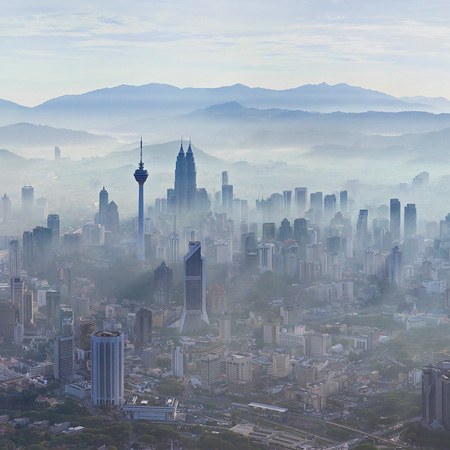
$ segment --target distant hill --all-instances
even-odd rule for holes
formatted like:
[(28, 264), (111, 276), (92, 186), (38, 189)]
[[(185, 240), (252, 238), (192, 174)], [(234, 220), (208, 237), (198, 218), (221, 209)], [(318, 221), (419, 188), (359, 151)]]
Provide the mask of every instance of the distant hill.
[(250, 87), (240, 84), (215, 88), (180, 88), (165, 84), (150, 83), (142, 86), (119, 85), (115, 87), (100, 89), (78, 95), (67, 95), (51, 99), (33, 108), (27, 108), (14, 104), (0, 104), (0, 123), (11, 123), (6, 110), (16, 122), (18, 115), (23, 117), (22, 121), (89, 130), (111, 127), (147, 118), (160, 119), (189, 113), (198, 109), (203, 109), (218, 104), (229, 104), (238, 103), (248, 108), (271, 109), (285, 109), (324, 112), (342, 111), (349, 112), (382, 111), (408, 111), (417, 110), (435, 112), (435, 105), (420, 101), (415, 102), (410, 99), (404, 100), (376, 91), (353, 86), (344, 83), (331, 85), (325, 83), (305, 85), (290, 89), (280, 90)]
[(97, 135), (81, 131), (66, 129), (55, 128), (42, 125), (36, 125), (28, 123), (17, 123), (12, 125), (0, 127), (0, 146), (15, 149), (21, 149), (47, 147), (51, 150), (55, 145), (64, 146), (72, 146), (74, 147), (104, 145), (116, 146), (115, 140), (107, 136)]
[[(177, 155), (180, 148), (180, 141), (171, 141), (166, 143), (150, 145), (143, 145), (143, 160), (147, 169), (151, 172), (153, 167), (158, 167), (158, 169), (174, 169)], [(128, 164), (137, 165), (139, 154), (139, 145), (137, 142), (132, 148), (124, 150), (112, 152), (101, 159), (105, 164), (112, 165), (124, 165)], [(197, 164), (204, 165), (219, 165), (223, 163), (222, 160), (207, 153), (194, 145), (192, 145), (195, 160)], [(189, 144), (184, 141), (184, 149), (187, 150)]]

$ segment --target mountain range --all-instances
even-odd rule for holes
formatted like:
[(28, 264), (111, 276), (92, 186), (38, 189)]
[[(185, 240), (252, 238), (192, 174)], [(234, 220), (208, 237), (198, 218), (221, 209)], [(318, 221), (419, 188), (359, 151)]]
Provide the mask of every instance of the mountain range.
[(296, 110), (328, 113), (337, 111), (348, 112), (385, 111), (391, 112), (408, 111), (418, 111), (437, 112), (450, 111), (450, 102), (442, 98), (436, 99), (424, 97), (398, 98), (378, 91), (352, 86), (344, 83), (331, 85), (325, 83), (305, 85), (290, 89), (279, 90), (262, 88), (254, 88), (239, 84), (215, 88), (180, 88), (165, 84), (150, 83), (142, 86), (123, 85), (95, 90), (78, 95), (67, 95), (51, 99), (34, 107), (25, 107), (5, 100), (0, 100), (0, 125), (6, 125), (18, 122), (27, 122), (62, 127), (96, 130), (125, 124), (142, 119), (160, 119), (186, 114), (215, 105), (236, 102), (247, 108)]

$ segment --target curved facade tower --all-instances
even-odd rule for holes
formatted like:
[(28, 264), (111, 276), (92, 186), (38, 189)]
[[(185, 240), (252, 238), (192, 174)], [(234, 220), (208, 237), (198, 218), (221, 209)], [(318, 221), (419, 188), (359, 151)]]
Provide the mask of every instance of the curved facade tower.
[(110, 406), (119, 406), (123, 404), (124, 398), (124, 359), (123, 336), (120, 332), (98, 331), (93, 334), (91, 339), (92, 357), (92, 404), (99, 406), (103, 405)]
[(197, 241), (191, 241), (189, 244), (189, 249), (184, 258), (184, 307), (181, 319), (181, 333), (194, 333), (200, 330), (203, 325), (209, 325), (209, 321), (206, 309), (206, 289), (205, 266), (205, 259), (201, 252), (201, 244)]
[(140, 144), (140, 161), (138, 169), (134, 173), (134, 177), (139, 185), (138, 215), (137, 247), (137, 255), (138, 259), (143, 261), (145, 258), (144, 231), (144, 184), (148, 177), (148, 171), (144, 169), (144, 164), (142, 160), (142, 138)]

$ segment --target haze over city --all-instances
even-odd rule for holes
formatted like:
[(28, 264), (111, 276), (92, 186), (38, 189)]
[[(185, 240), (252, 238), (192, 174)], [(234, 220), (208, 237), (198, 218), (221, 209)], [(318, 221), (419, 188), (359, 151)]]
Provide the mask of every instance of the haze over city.
[(86, 449), (305, 450), (449, 449), (450, 433), (450, 109), (449, 65), (450, 11), (446, 1), (285, 0), (281, 1), (84, 1), (27, 1), (2, 5), (0, 71), (0, 449)]

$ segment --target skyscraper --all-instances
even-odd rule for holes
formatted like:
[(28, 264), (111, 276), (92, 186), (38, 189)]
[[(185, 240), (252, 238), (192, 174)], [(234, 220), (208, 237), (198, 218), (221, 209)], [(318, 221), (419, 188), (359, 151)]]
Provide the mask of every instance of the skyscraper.
[(9, 255), (9, 272), (10, 278), (15, 277), (19, 277), (21, 268), (20, 266), (19, 245), (19, 240), (11, 240), (9, 243), (9, 247), (8, 251)]
[(283, 193), (283, 202), (284, 212), (286, 215), (290, 215), (291, 209), (292, 190), (284, 190)]
[(91, 339), (92, 355), (92, 402), (94, 405), (121, 406), (124, 400), (124, 359), (123, 336), (120, 332), (115, 331), (111, 332), (107, 331), (98, 331), (93, 334)]
[(182, 223), (187, 214), (194, 211), (197, 206), (197, 198), (196, 167), (192, 147), (190, 141), (188, 149), (185, 154), (182, 141), (177, 158), (175, 172), (174, 195), (175, 197), (176, 213), (179, 217), (179, 222)]
[[(177, 215), (181, 216), (186, 208), (187, 200), (186, 202), (187, 190), (187, 170), (184, 151), (183, 146), (183, 142), (181, 142), (180, 149), (177, 158), (176, 162), (175, 175), (174, 190), (175, 204), (176, 205), (175, 210)], [(168, 201), (169, 204), (169, 198)]]
[(26, 220), (27, 219), (31, 219), (33, 214), (34, 202), (34, 188), (30, 185), (25, 185), (22, 189), (22, 212)]
[(32, 274), (34, 270), (34, 250), (33, 233), (30, 231), (25, 231), (23, 234), (23, 268), (27, 271), (28, 275)]
[(57, 249), (59, 247), (60, 243), (60, 237), (61, 233), (60, 228), (60, 218), (58, 214), (49, 214), (47, 218), (47, 226), (51, 231), (51, 244), (53, 248), (53, 249)]
[(137, 256), (139, 260), (143, 261), (145, 258), (144, 230), (144, 184), (148, 177), (148, 171), (144, 169), (144, 164), (142, 160), (142, 138), (140, 144), (140, 160), (139, 167), (134, 173), (134, 179), (138, 182), (139, 186), (138, 213), (137, 247)]
[(60, 310), (61, 303), (60, 292), (55, 290), (48, 290), (46, 293), (46, 312), (47, 324), (50, 329), (54, 330), (58, 330), (60, 325), (60, 318), (61, 308)]
[(189, 142), (189, 146), (185, 156), (186, 164), (187, 186), (186, 185), (187, 201), (187, 207), (190, 209), (196, 207), (197, 191), (196, 174), (196, 170), (194, 157), (191, 145), (191, 142)]
[(306, 211), (307, 203), (307, 188), (305, 187), (296, 187), (294, 191), (295, 211), (296, 215), (299, 217), (303, 217)]
[(163, 261), (158, 268), (154, 271), (155, 289), (155, 303), (158, 305), (167, 305), (171, 302), (172, 298), (173, 280), (173, 270)]
[(104, 185), (103, 187), (99, 194), (99, 210), (98, 223), (106, 227), (107, 221), (108, 206), (109, 200), (109, 196), (108, 192), (105, 188)]
[(404, 238), (405, 240), (410, 237), (415, 235), (417, 231), (417, 217), (416, 208), (415, 204), (407, 204), (404, 209)]
[(390, 200), (390, 230), (392, 241), (399, 241), (401, 237), (401, 204), (399, 199), (394, 198)]
[(343, 190), (345, 191), (340, 191), (340, 208), (339, 206), (340, 212), (345, 215), (347, 214), (348, 206), (348, 194), (347, 190)]
[(205, 261), (201, 251), (201, 244), (197, 241), (190, 241), (188, 253), (184, 256), (184, 307), (181, 319), (181, 332), (186, 333), (193, 333), (199, 330), (205, 324), (209, 325), (209, 321), (206, 310), (206, 290), (205, 267)]
[(54, 344), (54, 362), (53, 366), (54, 370), (54, 377), (57, 379), (61, 379), (71, 381), (73, 377), (74, 367), (74, 348), (73, 335), (69, 335), (67, 336), (60, 336), (55, 339)]
[(443, 427), (447, 432), (450, 431), (450, 361), (443, 361), (433, 365), (424, 367), (422, 373), (422, 420), (428, 425), (435, 426), (437, 425)]
[(135, 346), (138, 350), (143, 348), (150, 344), (152, 339), (152, 312), (145, 308), (141, 308), (136, 312), (135, 331)]
[(324, 200), (324, 210), (325, 220), (327, 221), (331, 220), (336, 212), (336, 195), (334, 194), (328, 194), (330, 195), (325, 195)]

